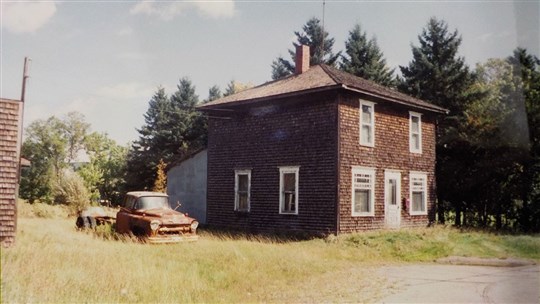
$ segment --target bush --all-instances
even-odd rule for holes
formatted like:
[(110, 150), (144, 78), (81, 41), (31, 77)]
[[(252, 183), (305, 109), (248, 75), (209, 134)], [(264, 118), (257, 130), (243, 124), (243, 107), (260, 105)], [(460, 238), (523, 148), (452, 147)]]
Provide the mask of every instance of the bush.
[(67, 171), (62, 172), (58, 180), (54, 185), (53, 190), (54, 199), (55, 203), (69, 206), (73, 215), (90, 205), (90, 193), (86, 187), (82, 178), (77, 174), (75, 172), (66, 170)]

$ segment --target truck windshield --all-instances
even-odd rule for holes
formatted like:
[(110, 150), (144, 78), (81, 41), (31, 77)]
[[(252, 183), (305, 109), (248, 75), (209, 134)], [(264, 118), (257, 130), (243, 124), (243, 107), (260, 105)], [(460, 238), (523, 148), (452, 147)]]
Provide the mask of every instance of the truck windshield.
[(169, 208), (168, 199), (167, 197), (155, 196), (157, 197), (146, 196), (148, 197), (140, 197), (135, 204), (135, 208), (133, 209), (152, 209)]

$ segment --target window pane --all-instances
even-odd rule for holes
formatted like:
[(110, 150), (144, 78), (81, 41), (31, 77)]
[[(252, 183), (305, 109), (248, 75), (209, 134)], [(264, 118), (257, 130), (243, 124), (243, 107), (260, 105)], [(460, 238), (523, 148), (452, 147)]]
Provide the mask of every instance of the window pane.
[(387, 196), (388, 194), (387, 201), (388, 203), (392, 205), (396, 205), (397, 204), (396, 181), (395, 179), (392, 179), (388, 180), (388, 191)]
[(239, 193), (238, 196), (238, 209), (241, 210), (247, 210), (248, 208), (248, 194), (246, 193)]
[(424, 197), (423, 192), (413, 192), (412, 197), (412, 211), (419, 211), (417, 212), (425, 211)]
[(413, 116), (411, 116), (411, 120), (412, 122), (411, 126), (412, 132), (417, 133), (419, 132), (419, 117)]
[(284, 183), (284, 191), (295, 191), (296, 183), (296, 177), (295, 173), (286, 173), (283, 175)]
[(371, 107), (366, 105), (362, 105), (362, 123), (367, 124), (371, 124)]
[(248, 190), (248, 175), (246, 174), (239, 174), (238, 177), (238, 191), (242, 191), (247, 192)]
[(294, 212), (295, 210), (295, 194), (293, 193), (288, 192), (284, 194), (285, 201), (284, 199), (284, 212)]
[(371, 127), (367, 125), (362, 125), (362, 135), (361, 133), (362, 142), (369, 143), (373, 142), (372, 141), (371, 134)]
[(420, 149), (420, 145), (419, 134), (412, 134), (411, 141), (412, 139), (412, 144), (414, 149)]
[(370, 203), (369, 205), (370, 197), (370, 191), (366, 189), (355, 189), (355, 196), (354, 201), (355, 199), (354, 212), (360, 213), (358, 212), (366, 212), (366, 213), (370, 212)]

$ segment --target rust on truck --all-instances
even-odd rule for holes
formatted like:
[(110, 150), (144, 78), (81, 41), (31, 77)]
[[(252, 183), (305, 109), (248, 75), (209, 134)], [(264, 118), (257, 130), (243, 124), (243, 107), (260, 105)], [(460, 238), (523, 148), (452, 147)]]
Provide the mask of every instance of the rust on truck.
[(115, 214), (110, 211), (106, 211), (103, 207), (88, 207), (87, 208), (79, 212), (77, 218), (76, 223), (76, 227), (80, 229), (91, 228), (93, 229), (97, 226), (107, 224), (112, 225), (116, 220)]
[(168, 196), (163, 193), (155, 192), (140, 191), (136, 192), (128, 192), (123, 205), (116, 215), (116, 229), (118, 233), (131, 233), (151, 243), (172, 243), (184, 241), (194, 241), (198, 239), (196, 232), (198, 225), (197, 220), (171, 208), (168, 201)]

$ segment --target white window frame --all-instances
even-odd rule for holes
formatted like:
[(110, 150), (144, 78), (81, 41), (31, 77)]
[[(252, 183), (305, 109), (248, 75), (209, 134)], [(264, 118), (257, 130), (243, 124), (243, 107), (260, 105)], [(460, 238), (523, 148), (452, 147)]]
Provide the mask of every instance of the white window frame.
[[(352, 216), (357, 216), (361, 217), (374, 216), (375, 212), (375, 186), (376, 172), (375, 168), (363, 167), (352, 167), (351, 173), (351, 210)], [(355, 175), (359, 174), (366, 175), (370, 176), (369, 184), (367, 185), (369, 192), (370, 190), (369, 212), (355, 212), (355, 191), (357, 184), (355, 180)], [(361, 186), (366, 187), (365, 183), (364, 185), (358, 185)]]
[[(420, 113), (410, 111), (409, 114), (409, 140), (410, 152), (413, 153), (422, 153), (422, 114)], [(418, 132), (413, 132), (413, 117), (419, 118), (418, 119)], [(418, 148), (414, 146), (413, 135), (418, 135), (418, 139), (419, 146)]]
[[(285, 167), (279, 167), (280, 176), (279, 199), (279, 214), (294, 215), (298, 215), (299, 187), (299, 166), (287, 166)], [(284, 174), (295, 173), (295, 205), (294, 212), (284, 211), (285, 200), (284, 185)]]
[[(427, 185), (427, 174), (422, 172), (410, 172), (409, 177), (409, 198), (410, 196), (409, 205), (409, 215), (427, 215), (428, 211), (427, 192), (428, 192)], [(414, 203), (413, 200), (413, 192), (418, 192), (418, 186), (413, 185), (416, 180), (421, 180), (421, 184), (420, 189), (423, 193), (424, 211), (419, 211), (413, 210)]]
[[(251, 170), (235, 170), (235, 201), (234, 210), (240, 212), (250, 212), (250, 208), (251, 202), (250, 204), (251, 194)], [(247, 175), (248, 177), (247, 201), (247, 209), (240, 209), (239, 202), (239, 175)]]
[[(371, 147), (375, 147), (375, 111), (374, 106), (375, 108), (375, 103), (370, 101), (360, 100), (359, 115), (359, 135), (360, 145)], [(371, 123), (364, 123), (363, 120), (363, 106), (367, 106), (371, 108)], [(366, 139), (362, 137), (362, 129), (364, 125), (369, 127), (369, 128), (371, 135), (371, 142), (367, 141), (366, 140)]]

